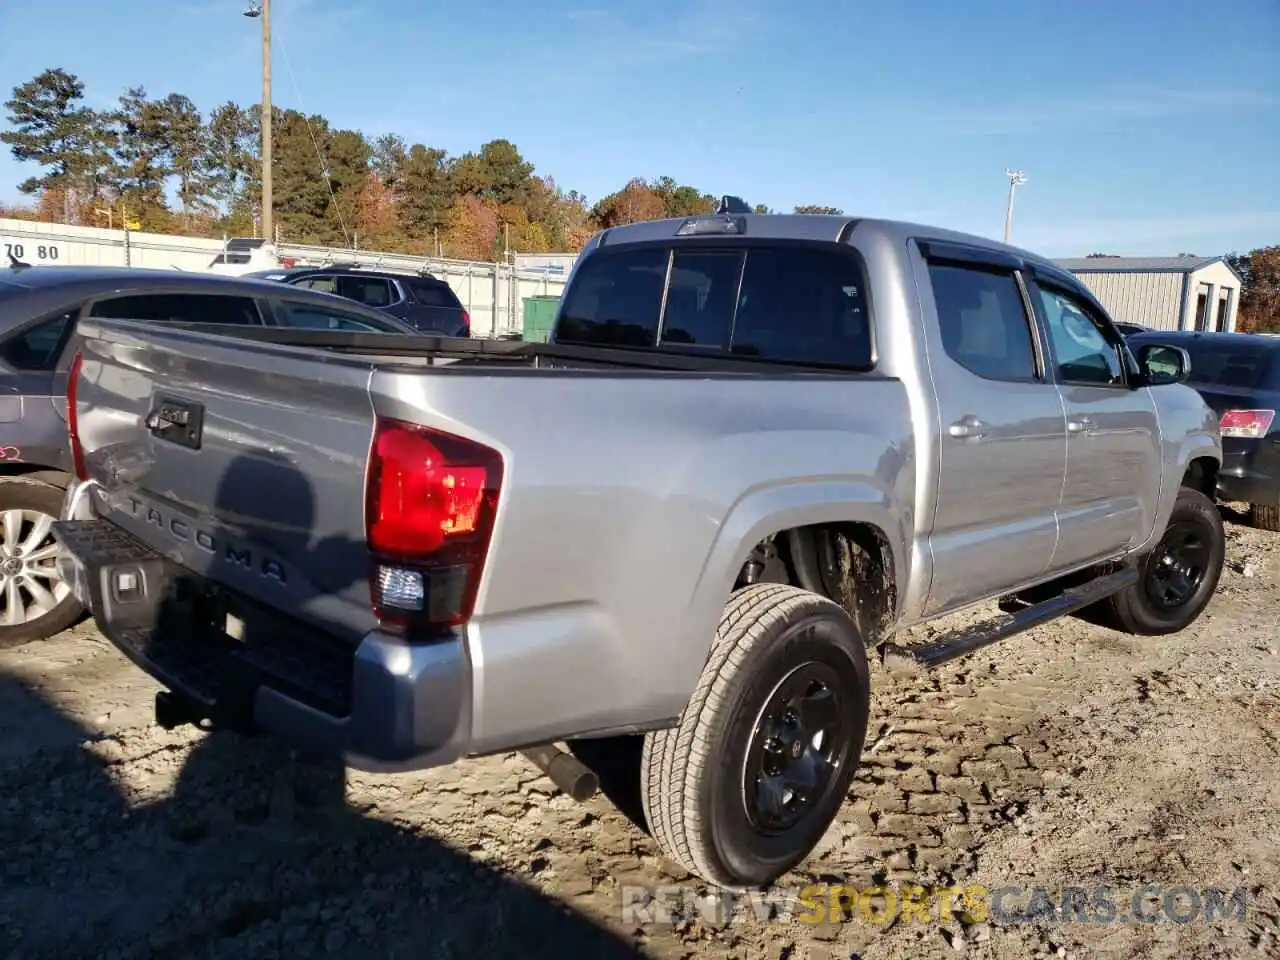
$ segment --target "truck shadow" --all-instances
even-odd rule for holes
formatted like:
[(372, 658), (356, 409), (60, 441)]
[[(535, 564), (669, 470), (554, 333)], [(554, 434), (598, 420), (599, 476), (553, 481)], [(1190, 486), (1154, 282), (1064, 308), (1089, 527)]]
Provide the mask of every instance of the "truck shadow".
[[(481, 861), (492, 854), (520, 861), (516, 803), (499, 803), (484, 816), (512, 816), (509, 830), (471, 823), (482, 815), (467, 795), (442, 793), (419, 823), (393, 822), (378, 798), (403, 799), (394, 777), (356, 788), (340, 759), (303, 757), (272, 736), (134, 726), (100, 737), (60, 709), (34, 679), (5, 675), (0, 664), (0, 704), (13, 742), (0, 758), (0, 956), (102, 957), (196, 957), (340, 955), (346, 957), (545, 957), (638, 958), (644, 955), (628, 940), (527, 883)], [(233, 460), (219, 486), (217, 516), (238, 521), (229, 534), (253, 551), (264, 550), (328, 573), (316, 593), (353, 587), (355, 569), (366, 569), (363, 543), (314, 540), (315, 499), (309, 480), (276, 453)], [(198, 658), (206, 671), (243, 669), (199, 646), (212, 637), (182, 618), (191, 608), (176, 587), (162, 602), (158, 622), (174, 629), (170, 642), (149, 644), (153, 654)], [(270, 627), (256, 620), (240, 645), (244, 650), (266, 641)], [(427, 822), (473, 842), (443, 840), (429, 832)], [(535, 856), (546, 840), (530, 836), (530, 862)]]
[(7, 740), (0, 758), (0, 850), (0, 955), (30, 957), (256, 956), (337, 954), (349, 957), (475, 957), (494, 956), (638, 958), (644, 954), (620, 937), (532, 887), (468, 856), (421, 830), (380, 820), (377, 810), (348, 805), (344, 769), (338, 764), (300, 760), (273, 738), (244, 738), (228, 733), (201, 735), (188, 750), (188, 736), (144, 728), (97, 736), (48, 700), (31, 680), (0, 672), (0, 704)]

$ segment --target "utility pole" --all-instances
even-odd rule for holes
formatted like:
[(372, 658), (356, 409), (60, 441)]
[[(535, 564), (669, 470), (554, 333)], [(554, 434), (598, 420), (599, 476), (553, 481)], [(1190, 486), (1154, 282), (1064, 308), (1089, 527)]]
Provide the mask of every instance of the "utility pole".
[(1004, 242), (1009, 244), (1011, 234), (1014, 200), (1017, 186), (1027, 182), (1027, 178), (1023, 171), (1006, 169), (1006, 175), (1009, 180), (1009, 188), (1004, 229)]
[(244, 16), (251, 18), (262, 18), (262, 60), (261, 153), (262, 181), (261, 204), (261, 234), (269, 243), (274, 237), (272, 179), (272, 124), (273, 114), (271, 98), (271, 49), (270, 0), (262, 0), (244, 11)]

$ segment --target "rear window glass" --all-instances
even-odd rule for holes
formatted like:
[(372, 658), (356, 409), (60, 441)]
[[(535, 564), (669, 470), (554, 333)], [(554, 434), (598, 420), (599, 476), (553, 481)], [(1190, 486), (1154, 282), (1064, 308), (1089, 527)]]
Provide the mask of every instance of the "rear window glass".
[(99, 302), (91, 309), (91, 316), (117, 319), (215, 324), (260, 325), (261, 321), (255, 302), (248, 298), (231, 296), (181, 294), (149, 294), (122, 297)]
[(869, 322), (861, 270), (846, 250), (805, 247), (695, 248), (649, 248), (594, 254), (581, 264), (564, 298), (555, 336), (556, 342), (633, 347), (710, 350), (775, 361), (869, 367), (872, 354)]
[(421, 304), (427, 306), (461, 309), (461, 304), (457, 297), (447, 285), (442, 283), (431, 283), (420, 281), (409, 281), (409, 285), (417, 301)]
[(1276, 351), (1259, 347), (1246, 348), (1233, 344), (1192, 343), (1184, 343), (1191, 360), (1190, 382), (1250, 389), (1259, 388), (1280, 388), (1273, 361)]

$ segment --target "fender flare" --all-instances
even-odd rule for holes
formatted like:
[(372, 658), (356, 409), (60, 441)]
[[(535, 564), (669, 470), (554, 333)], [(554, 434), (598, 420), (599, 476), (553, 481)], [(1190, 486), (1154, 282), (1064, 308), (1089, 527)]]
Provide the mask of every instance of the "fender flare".
[(679, 686), (691, 695), (709, 652), (724, 605), (751, 550), (768, 535), (791, 528), (824, 523), (863, 523), (878, 529), (889, 545), (893, 566), (892, 577), (899, 595), (909, 575), (909, 553), (903, 545), (909, 539), (912, 519), (909, 511), (898, 510), (890, 493), (864, 480), (821, 479), (748, 490), (730, 509), (710, 547), (686, 609), (682, 650), (689, 651), (675, 667), (679, 672)]
[(1163, 484), (1160, 493), (1161, 501), (1157, 511), (1153, 528), (1148, 538), (1132, 550), (1131, 554), (1140, 554), (1153, 546), (1163, 534), (1173, 510), (1182, 482), (1191, 463), (1195, 460), (1205, 458), (1211, 459), (1221, 466), (1222, 459), (1222, 447), (1219, 439), (1207, 432), (1197, 431), (1187, 436), (1177, 449), (1177, 456), (1173, 460), (1173, 468)]

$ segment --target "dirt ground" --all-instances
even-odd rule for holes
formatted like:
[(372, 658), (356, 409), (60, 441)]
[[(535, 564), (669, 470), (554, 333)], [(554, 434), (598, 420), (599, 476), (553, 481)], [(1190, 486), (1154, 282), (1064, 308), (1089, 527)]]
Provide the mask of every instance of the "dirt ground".
[[(1280, 537), (1232, 523), (1223, 583), (1207, 614), (1185, 634), (1137, 640), (1074, 619), (1039, 628), (916, 681), (877, 676), (868, 753), (842, 814), (811, 860), (780, 884), (772, 912), (747, 905), (731, 916), (656, 854), (653, 842), (602, 796), (580, 806), (561, 794), (520, 756), (483, 759), (411, 776), (368, 775), (300, 761), (272, 740), (161, 730), (150, 725), (153, 685), (84, 624), (50, 641), (0, 652), (0, 957), (609, 957), (706, 958), (1124, 957), (1179, 958), (1280, 956)], [(794, 889), (821, 884), (1022, 887), (1008, 902), (1025, 907), (1031, 888), (1114, 886), (1122, 923), (1007, 922), (1012, 913), (985, 917), (980, 903), (946, 921), (868, 920), (865, 900), (846, 915), (827, 909), (828, 893), (795, 905)], [(1177, 923), (1157, 907), (1151, 925), (1128, 918), (1134, 889), (1178, 885), (1246, 893), (1246, 916)], [(633, 912), (637, 890), (684, 883), (693, 909), (676, 917)]]

